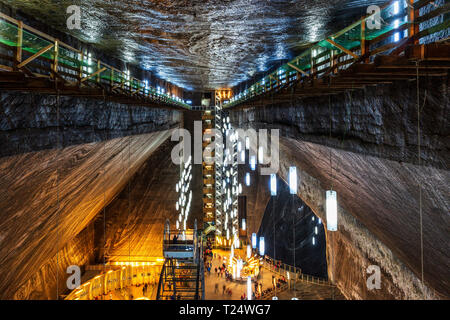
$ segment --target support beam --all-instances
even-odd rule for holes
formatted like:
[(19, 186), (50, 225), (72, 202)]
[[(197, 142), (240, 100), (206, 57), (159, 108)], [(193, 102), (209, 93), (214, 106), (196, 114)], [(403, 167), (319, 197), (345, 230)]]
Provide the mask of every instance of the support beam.
[(104, 67), (91, 74), (87, 76), (82, 79), (81, 78), (81, 82), (83, 82), (89, 79), (98, 75), (107, 69), (105, 68), (107, 67)]
[(306, 76), (308, 76), (307, 72), (306, 72), (301, 69), (290, 63), (287, 63), (289, 67), (290, 67)]
[(18, 67), (19, 69), (23, 67), (40, 56), (54, 47), (54, 44), (51, 44), (46, 47), (42, 49), (41, 50), (30, 57), (28, 58), (24, 61), (17, 65), (17, 69)]
[(332, 40), (331, 39), (327, 39), (325, 40), (334, 46), (338, 48), (342, 51), (352, 56), (356, 59), (360, 58), (359, 57), (358, 55), (354, 53), (349, 50), (338, 44)]
[(22, 59), (22, 52), (23, 34), (23, 22), (19, 20), (18, 25), (17, 43), (16, 54), (16, 62), (17, 64), (21, 63)]

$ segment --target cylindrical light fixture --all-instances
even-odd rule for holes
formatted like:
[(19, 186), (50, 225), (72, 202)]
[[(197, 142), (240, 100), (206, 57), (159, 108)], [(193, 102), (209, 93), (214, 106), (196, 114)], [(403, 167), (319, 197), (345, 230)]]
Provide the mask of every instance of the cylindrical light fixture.
[(251, 156), (250, 159), (250, 166), (252, 171), (254, 171), (256, 168), (256, 158), (255, 156)]
[(264, 237), (260, 237), (259, 246), (259, 254), (262, 256), (264, 256), (265, 250), (265, 246)]
[(296, 194), (297, 192), (297, 171), (295, 166), (293, 166), (289, 168), (289, 181), (290, 193), (292, 194)]
[(276, 174), (271, 174), (270, 177), (270, 186), (271, 194), (272, 196), (276, 196), (277, 192), (277, 185)]
[(251, 276), (248, 276), (247, 279), (247, 292), (248, 300), (251, 300), (252, 298), (252, 291)]
[(257, 237), (256, 233), (252, 233), (252, 248), (255, 249), (256, 249), (257, 245)]
[(247, 172), (245, 178), (245, 180), (246, 186), (250, 186), (250, 173)]
[(337, 196), (336, 192), (332, 190), (328, 190), (327, 192), (326, 190), (326, 209), (327, 229), (330, 231), (337, 231)]
[(264, 150), (262, 146), (261, 145), (258, 149), (258, 160), (260, 164), (263, 164), (264, 160)]

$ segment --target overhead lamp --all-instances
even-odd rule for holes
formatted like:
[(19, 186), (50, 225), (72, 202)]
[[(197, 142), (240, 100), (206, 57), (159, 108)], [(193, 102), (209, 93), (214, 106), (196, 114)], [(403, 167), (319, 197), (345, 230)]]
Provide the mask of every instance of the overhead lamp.
[(254, 171), (256, 167), (256, 158), (255, 156), (251, 156), (250, 159), (250, 166), (252, 171)]
[(240, 156), (241, 154), (241, 162), (244, 163), (245, 163), (245, 150), (242, 150)]
[(263, 164), (264, 160), (264, 150), (262, 146), (261, 145), (258, 149), (258, 160), (260, 164)]
[(245, 178), (245, 180), (246, 186), (250, 186), (250, 173), (247, 172)]
[(249, 245), (247, 245), (247, 259), (250, 259), (252, 251), (251, 246)]
[(257, 245), (257, 237), (256, 233), (252, 233), (252, 248), (255, 249), (256, 249)]
[(247, 279), (247, 294), (248, 300), (251, 300), (252, 296), (252, 291), (251, 276), (248, 276)]
[(264, 256), (265, 250), (265, 246), (264, 237), (260, 237), (259, 246), (259, 254), (262, 256)]
[(327, 190), (329, 191), (326, 191), (326, 209), (327, 229), (330, 231), (337, 231), (337, 196), (336, 191), (331, 190)]
[(290, 193), (292, 194), (296, 194), (297, 192), (297, 174), (296, 167), (293, 166), (289, 168), (289, 181)]
[(272, 197), (277, 195), (277, 185), (276, 174), (271, 174), (270, 177), (270, 187)]

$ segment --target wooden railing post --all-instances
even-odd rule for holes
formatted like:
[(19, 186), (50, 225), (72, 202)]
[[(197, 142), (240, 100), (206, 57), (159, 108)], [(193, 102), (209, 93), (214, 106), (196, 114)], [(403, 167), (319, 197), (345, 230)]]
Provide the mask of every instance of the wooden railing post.
[(58, 71), (58, 63), (59, 47), (58, 40), (55, 40), (54, 49), (54, 59), (52, 68), (53, 74), (54, 72), (53, 77), (56, 78), (56, 75)]
[[(419, 9), (415, 9), (414, 6), (414, 0), (405, 0), (407, 1), (408, 9), (408, 18), (409, 24), (408, 37), (415, 37), (416, 35), (419, 31), (419, 24), (415, 24), (415, 18), (419, 16)], [(413, 42), (415, 44), (419, 44), (419, 39), (415, 38)]]
[(85, 53), (81, 52), (80, 61), (79, 71), (78, 80), (79, 85), (81, 85), (81, 79), (83, 78), (83, 74), (84, 58), (84, 54)]
[(369, 53), (369, 48), (368, 43), (366, 40), (366, 20), (363, 18), (361, 21), (361, 56), (364, 56), (364, 61), (365, 63), (369, 63), (370, 62)]
[(111, 91), (114, 85), (114, 68), (111, 68), (111, 76), (110, 81)]
[(310, 61), (311, 65), (310, 72), (311, 79), (315, 79), (316, 78), (314, 66), (315, 66), (314, 59), (315, 61), (314, 53), (314, 49), (311, 49), (311, 55), (310, 53), (311, 59), (311, 63)]
[(19, 20), (18, 25), (17, 43), (16, 54), (16, 65), (22, 62), (22, 53), (23, 35), (23, 22)]
[[(101, 62), (99, 59), (97, 62), (97, 71), (101, 69)], [(101, 82), (100, 81), (100, 74), (99, 72), (96, 78), (97, 83)]]

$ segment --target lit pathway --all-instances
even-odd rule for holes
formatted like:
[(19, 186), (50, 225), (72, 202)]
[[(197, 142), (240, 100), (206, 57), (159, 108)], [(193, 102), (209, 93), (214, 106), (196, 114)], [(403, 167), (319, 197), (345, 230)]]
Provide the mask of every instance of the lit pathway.
[[(247, 293), (247, 286), (246, 282), (235, 282), (225, 281), (225, 277), (219, 277), (215, 274), (214, 269), (223, 263), (223, 255), (229, 257), (229, 252), (221, 250), (214, 250), (213, 252), (222, 256), (222, 259), (215, 258), (207, 261), (212, 261), (213, 265), (210, 274), (205, 270), (205, 300), (240, 300), (240, 298), (243, 293)], [(296, 285), (296, 296), (301, 300), (313, 300), (336, 299), (340, 300), (344, 298), (338, 289), (327, 286), (303, 282), (298, 281)], [(271, 287), (272, 275), (279, 276), (264, 268), (262, 268), (261, 275), (257, 282), (262, 283), (262, 289), (264, 290)], [(289, 300), (294, 296), (294, 292), (290, 290), (285, 290), (276, 294), (280, 300)], [(223, 285), (231, 289), (233, 295), (222, 294), (223, 289)], [(219, 291), (215, 294), (215, 284), (218, 283)], [(252, 281), (252, 290), (254, 290), (254, 284)]]
[[(240, 300), (241, 296), (243, 293), (247, 294), (247, 286), (246, 282), (231, 282), (225, 280), (224, 276), (220, 277), (215, 274), (214, 270), (217, 266), (217, 268), (223, 263), (223, 255), (229, 256), (229, 252), (221, 250), (214, 250), (213, 252), (221, 256), (222, 256), (222, 259), (214, 258), (207, 261), (212, 261), (213, 264), (210, 275), (206, 270), (205, 273), (205, 300)], [(262, 291), (271, 287), (272, 277), (273, 273), (266, 269), (261, 268), (261, 275), (257, 281), (262, 284)], [(232, 295), (222, 294), (223, 289), (223, 285), (232, 290)], [(219, 291), (215, 294), (215, 284), (217, 283), (219, 287)], [(254, 289), (254, 282), (252, 282), (252, 292)]]

